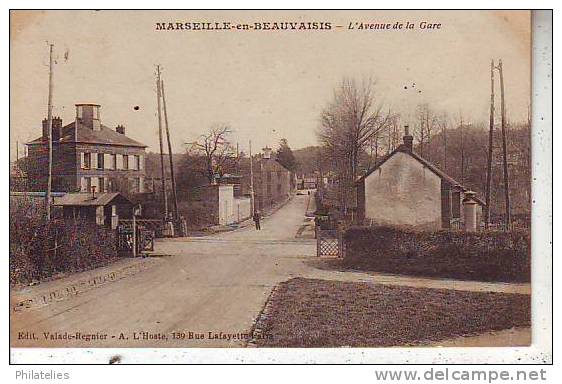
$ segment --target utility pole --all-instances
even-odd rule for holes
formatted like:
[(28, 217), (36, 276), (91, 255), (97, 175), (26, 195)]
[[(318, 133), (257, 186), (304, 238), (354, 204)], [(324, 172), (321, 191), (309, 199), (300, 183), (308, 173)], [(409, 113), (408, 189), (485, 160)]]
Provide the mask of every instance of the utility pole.
[(249, 140), (249, 145), (250, 165), (250, 190), (251, 202), (251, 206), (252, 216), (255, 212), (255, 207), (254, 186), (253, 166), (252, 147), (251, 140)]
[(506, 229), (509, 229), (511, 221), (510, 207), (509, 188), (509, 180), (507, 158), (506, 128), (505, 98), (504, 97), (504, 89), (503, 68), (502, 61), (500, 58), (497, 69), (499, 70), (500, 78), (501, 104), (501, 126), (502, 138), (503, 160), (503, 173), (504, 183), (505, 205), (505, 214), (506, 216), (505, 221)]
[(447, 122), (447, 117), (444, 113), (443, 118), (443, 124), (442, 128), (443, 140), (443, 153), (444, 163), (443, 161), (444, 170), (447, 171)]
[(49, 53), (50, 57), (49, 66), (49, 81), (48, 100), (47, 123), (48, 147), (48, 170), (47, 189), (45, 197), (46, 218), (49, 222), (51, 219), (51, 199), (52, 177), (52, 160), (53, 156), (52, 137), (52, 115), (53, 81), (53, 44), (49, 44)]
[(461, 112), (460, 119), (460, 126), (461, 146), (461, 184), (464, 184), (464, 136), (463, 119), (462, 114)]
[(485, 196), (485, 200), (486, 206), (484, 214), (485, 228), (488, 229), (490, 221), (490, 215), (491, 207), (490, 209), (491, 200), (490, 202), (491, 190), (492, 164), (493, 148), (493, 140), (494, 118), (495, 109), (494, 104), (494, 62), (492, 59), (490, 73), (491, 77), (491, 85), (490, 108), (489, 130), (488, 147), (487, 170), (486, 183)]
[(175, 176), (174, 171), (172, 151), (172, 146), (171, 146), (169, 129), (167, 112), (165, 95), (164, 84), (163, 80), (161, 80), (161, 92), (162, 100), (163, 104), (164, 118), (168, 148), (171, 178), (173, 202), (174, 206), (173, 217), (176, 222), (179, 218), (178, 209), (178, 204), (176, 186)]
[(158, 115), (159, 137), (160, 160), (161, 166), (161, 177), (162, 191), (164, 202), (164, 208), (165, 220), (169, 219), (168, 218), (168, 206), (166, 186), (166, 179), (164, 169), (164, 162), (163, 143), (162, 128), (161, 105), (161, 88), (160, 67), (161, 66), (157, 65), (157, 79), (156, 83), (157, 87), (157, 99)]

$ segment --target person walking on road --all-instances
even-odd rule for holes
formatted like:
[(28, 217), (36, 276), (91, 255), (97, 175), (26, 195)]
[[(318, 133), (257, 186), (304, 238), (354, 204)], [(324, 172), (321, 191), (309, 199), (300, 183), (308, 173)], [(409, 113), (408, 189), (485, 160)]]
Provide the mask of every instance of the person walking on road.
[(260, 221), (260, 215), (259, 211), (255, 211), (253, 217), (253, 221), (255, 222), (255, 226), (256, 230), (261, 230)]

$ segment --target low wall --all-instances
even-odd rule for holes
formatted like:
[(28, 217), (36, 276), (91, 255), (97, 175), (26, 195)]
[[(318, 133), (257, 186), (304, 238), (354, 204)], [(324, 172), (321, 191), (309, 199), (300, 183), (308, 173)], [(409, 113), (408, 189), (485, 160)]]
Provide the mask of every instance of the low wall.
[(526, 231), (514, 231), (508, 232), (494, 231), (472, 232), (446, 231), (423, 232), (391, 227), (377, 226), (379, 227), (353, 227), (347, 230), (344, 236), (346, 251), (344, 263), (347, 267), (363, 270), (376, 271), (386, 273), (485, 281), (522, 282), (530, 282), (530, 234)]
[(243, 197), (238, 198), (234, 197), (234, 218), (235, 222), (240, 222), (246, 220), (252, 216), (251, 207), (251, 199)]

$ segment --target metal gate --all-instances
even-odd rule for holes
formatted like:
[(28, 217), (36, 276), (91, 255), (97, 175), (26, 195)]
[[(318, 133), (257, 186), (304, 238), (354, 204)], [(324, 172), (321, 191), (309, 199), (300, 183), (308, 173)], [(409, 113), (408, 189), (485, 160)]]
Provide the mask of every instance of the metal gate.
[(117, 229), (117, 248), (120, 253), (136, 256), (146, 251), (154, 251), (154, 245), (155, 231), (142, 224), (138, 224), (136, 220), (120, 220)]
[(316, 228), (317, 250), (317, 257), (333, 257), (344, 258), (344, 244), (343, 240), (342, 231), (335, 229), (324, 229)]

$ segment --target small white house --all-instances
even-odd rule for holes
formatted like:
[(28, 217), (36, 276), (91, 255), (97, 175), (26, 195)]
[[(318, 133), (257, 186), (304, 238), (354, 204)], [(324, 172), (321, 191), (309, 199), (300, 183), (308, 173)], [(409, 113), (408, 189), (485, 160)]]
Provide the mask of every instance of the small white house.
[(407, 134), (404, 137), (404, 143), (368, 171), (356, 184), (357, 198), (357, 218), (360, 223), (368, 222), (383, 225), (399, 225), (415, 227), (423, 229), (442, 229), (454, 227), (459, 228), (464, 221), (465, 210), (462, 203), (472, 202), (469, 208), (475, 210), (475, 217), (469, 221), (475, 225), (479, 224), (482, 213), (483, 202), (474, 196), (475, 194), (413, 151), (413, 137)]
[(199, 187), (199, 193), (212, 222), (216, 225), (229, 225), (246, 219), (251, 216), (251, 210), (250, 199), (244, 197), (234, 198), (234, 184), (212, 184)]

